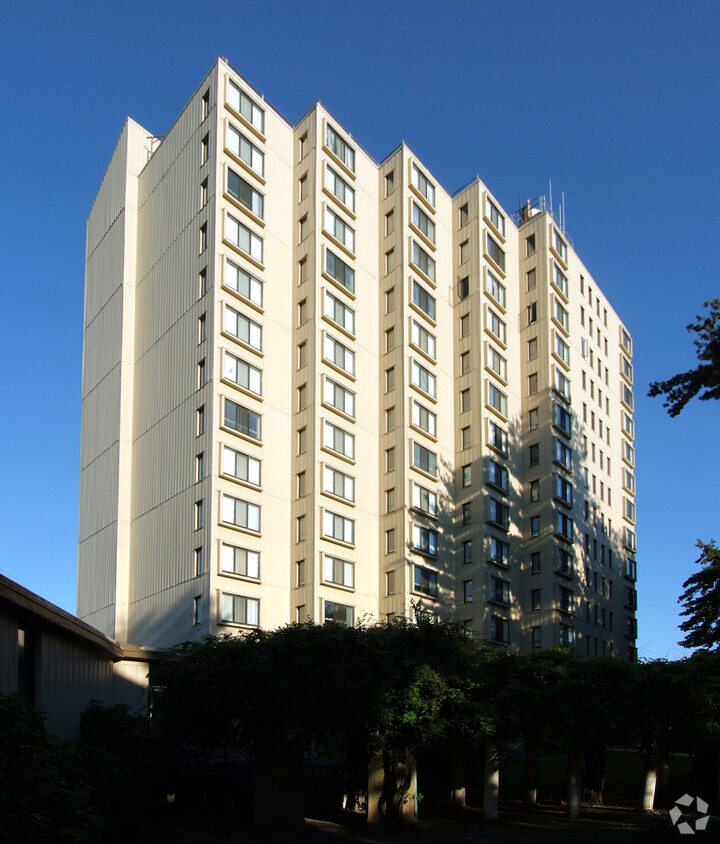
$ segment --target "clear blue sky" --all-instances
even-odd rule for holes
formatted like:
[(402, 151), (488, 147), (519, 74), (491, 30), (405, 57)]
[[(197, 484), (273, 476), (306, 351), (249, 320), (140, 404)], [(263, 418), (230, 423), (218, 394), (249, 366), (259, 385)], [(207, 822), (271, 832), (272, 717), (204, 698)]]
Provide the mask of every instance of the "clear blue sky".
[(546, 193), (551, 178), (556, 198), (565, 191), (568, 231), (580, 255), (634, 335), (638, 442), (639, 652), (642, 657), (680, 657), (677, 600), (683, 580), (696, 570), (696, 538), (719, 538), (720, 403), (694, 403), (675, 421), (668, 418), (659, 401), (644, 397), (649, 382), (695, 365), (694, 349), (684, 327), (711, 297), (720, 296), (717, 255), (720, 201), (720, 5), (716, 2), (576, 2), (277, 2), (86, 2), (29, 0), (6, 5), (0, 27), (0, 199), (0, 245), (4, 259), (2, 355), (4, 370), (0, 422), (4, 445), (1, 572), (68, 610), (75, 609), (81, 362), (85, 220), (127, 114), (154, 133), (163, 134), (218, 55), (223, 55), (292, 123), (319, 99), (373, 156), (381, 160), (404, 139), (451, 193), (478, 173), (510, 212), (522, 197)]

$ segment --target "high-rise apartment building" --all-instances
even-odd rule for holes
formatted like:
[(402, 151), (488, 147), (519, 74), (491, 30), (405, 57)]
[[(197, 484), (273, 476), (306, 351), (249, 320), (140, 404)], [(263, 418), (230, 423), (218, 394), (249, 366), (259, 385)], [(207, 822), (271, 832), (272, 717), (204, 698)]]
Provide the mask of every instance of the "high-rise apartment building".
[(457, 617), (480, 639), (525, 649), (569, 644), (590, 655), (613, 652), (633, 658), (636, 633), (632, 340), (551, 212), (536, 201), (510, 217), (479, 179), (451, 197), (404, 143), (378, 165), (319, 103), (292, 127), (225, 60), (218, 60), (164, 138), (127, 120), (90, 214), (87, 232), (78, 615), (114, 638), (159, 648), (202, 635), (309, 619), (347, 623), (412, 614), (419, 605), (441, 617)]

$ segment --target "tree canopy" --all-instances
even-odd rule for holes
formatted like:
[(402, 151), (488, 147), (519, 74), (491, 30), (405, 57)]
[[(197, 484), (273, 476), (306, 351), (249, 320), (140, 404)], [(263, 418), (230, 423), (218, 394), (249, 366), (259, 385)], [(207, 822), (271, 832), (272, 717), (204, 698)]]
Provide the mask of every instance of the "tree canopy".
[(685, 590), (678, 600), (685, 607), (680, 614), (689, 618), (680, 624), (680, 629), (688, 635), (678, 644), (688, 648), (720, 649), (720, 551), (714, 540), (706, 544), (699, 540), (697, 544), (702, 552), (696, 563), (704, 567), (684, 582), (683, 586)]
[(671, 417), (678, 416), (687, 403), (699, 393), (704, 390), (699, 396), (700, 400), (720, 399), (720, 299), (713, 299), (704, 303), (704, 307), (710, 308), (708, 316), (696, 316), (696, 322), (688, 324), (687, 330), (698, 335), (694, 342), (697, 349), (697, 357), (701, 363), (694, 369), (676, 375), (667, 380), (651, 382), (648, 394), (651, 397), (665, 395), (664, 405)]

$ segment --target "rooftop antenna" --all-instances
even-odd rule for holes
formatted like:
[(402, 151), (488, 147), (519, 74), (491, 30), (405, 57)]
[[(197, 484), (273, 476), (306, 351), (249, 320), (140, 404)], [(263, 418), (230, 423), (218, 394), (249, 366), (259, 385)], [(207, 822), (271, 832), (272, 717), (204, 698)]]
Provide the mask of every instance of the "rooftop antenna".
[(561, 226), (563, 231), (567, 230), (566, 229), (566, 217), (565, 198), (565, 194), (562, 190), (562, 219)]
[(551, 214), (553, 211), (553, 204), (552, 185), (552, 181), (553, 180), (549, 179), (549, 190), (550, 208)]

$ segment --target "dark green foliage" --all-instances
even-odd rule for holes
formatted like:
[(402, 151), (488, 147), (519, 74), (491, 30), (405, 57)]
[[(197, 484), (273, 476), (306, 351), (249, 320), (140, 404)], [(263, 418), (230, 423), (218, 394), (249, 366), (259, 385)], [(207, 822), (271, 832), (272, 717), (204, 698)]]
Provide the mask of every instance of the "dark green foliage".
[(714, 541), (707, 544), (698, 540), (697, 545), (701, 550), (701, 554), (696, 563), (704, 567), (685, 581), (683, 585), (685, 590), (678, 600), (685, 607), (680, 614), (689, 618), (680, 624), (680, 629), (688, 635), (678, 644), (688, 648), (720, 649), (720, 551)]
[(667, 380), (651, 383), (648, 395), (654, 397), (661, 395), (667, 396), (662, 406), (667, 407), (670, 417), (676, 417), (689, 401), (703, 390), (699, 400), (720, 399), (720, 299), (714, 299), (704, 303), (705, 308), (710, 308), (710, 313), (705, 317), (698, 315), (695, 322), (688, 325), (687, 330), (698, 334), (698, 339), (694, 340), (700, 365), (692, 370), (678, 374)]
[(40, 842), (71, 842), (77, 844), (101, 841), (100, 818), (92, 807), (85, 778), (78, 775), (73, 748), (53, 745), (46, 731), (42, 713), (18, 695), (0, 696), (0, 841), (4, 844), (36, 844)]

